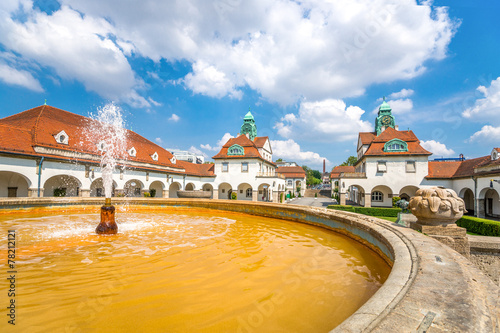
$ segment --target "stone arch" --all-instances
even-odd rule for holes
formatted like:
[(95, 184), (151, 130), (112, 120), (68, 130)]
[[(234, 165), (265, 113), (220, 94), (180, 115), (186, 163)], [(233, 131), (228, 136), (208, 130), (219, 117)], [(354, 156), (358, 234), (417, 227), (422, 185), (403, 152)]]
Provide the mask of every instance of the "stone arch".
[[(104, 187), (102, 177), (95, 179), (92, 183), (90, 187), (90, 196), (93, 197), (104, 197), (105, 195)], [(115, 196), (115, 190), (117, 186), (117, 184), (113, 179), (112, 190), (112, 196)]]
[(126, 182), (123, 189), (124, 191), (124, 195), (127, 197), (138, 197), (143, 196), (141, 192), (144, 187), (143, 183), (140, 181), (136, 179), (131, 179)]
[(194, 184), (190, 182), (191, 183), (186, 184), (185, 189), (187, 191), (193, 191), (195, 190), (195, 186)]
[(80, 193), (81, 183), (76, 177), (68, 175), (57, 175), (51, 177), (45, 181), (44, 186), (44, 197), (62, 196), (67, 197), (74, 197), (79, 196)]
[[(487, 188), (485, 192), (484, 193), (484, 204), (483, 202), (484, 212), (486, 217), (500, 217), (500, 199), (499, 194), (496, 189), (491, 188)], [(481, 210), (479, 206), (478, 209), (480, 209)]]
[(412, 185), (408, 185), (401, 188), (398, 195), (401, 199), (404, 199), (408, 201), (410, 200), (410, 198), (416, 195), (416, 192), (419, 188), (416, 186)]
[(203, 191), (210, 192), (211, 194), (210, 198), (213, 199), (213, 186), (211, 184), (207, 183), (205, 183), (204, 185), (203, 183), (202, 189)]
[(466, 187), (459, 191), (459, 197), (460, 197), (464, 200), (466, 211), (467, 209), (467, 215), (469, 215), (473, 216), (475, 212), (475, 208), (474, 201), (475, 201), (473, 192), (470, 188)]
[(393, 192), (391, 188), (385, 185), (378, 185), (374, 187), (373, 187), (370, 193), (371, 193), (371, 206), (386, 207), (392, 207), (392, 200)]
[(218, 187), (218, 198), (221, 199), (231, 199), (232, 187), (230, 184), (226, 183), (220, 183)]
[(258, 190), (257, 201), (272, 201), (272, 190), (270, 184), (266, 183), (263, 183), (259, 185)]
[(172, 182), (169, 187), (169, 198), (178, 198), (177, 191), (181, 189), (181, 184), (177, 182)]
[(0, 197), (28, 197), (29, 188), (31, 187), (31, 181), (25, 176), (19, 173), (8, 171), (0, 171)]
[(349, 186), (346, 188), (345, 182), (342, 182), (342, 187), (340, 192), (346, 193), (341, 195), (345, 195), (346, 203), (350, 204), (346, 202), (348, 201), (351, 203), (357, 204), (363, 206), (365, 205), (365, 190), (361, 185), (353, 184)]
[(244, 200), (251, 201), (253, 197), (253, 190), (251, 185), (247, 183), (242, 183), (238, 185), (237, 200)]
[(153, 181), (149, 186), (149, 191), (152, 197), (154, 193), (154, 197), (163, 197), (163, 191), (165, 187), (164, 183), (160, 181), (156, 180), (158, 181)]

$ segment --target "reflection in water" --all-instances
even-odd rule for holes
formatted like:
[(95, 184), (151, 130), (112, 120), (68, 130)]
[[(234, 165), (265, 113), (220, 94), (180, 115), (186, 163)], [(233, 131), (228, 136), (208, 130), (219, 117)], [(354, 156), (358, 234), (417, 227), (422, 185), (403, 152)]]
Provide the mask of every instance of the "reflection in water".
[[(118, 234), (111, 236), (95, 235), (94, 230), (98, 214), (34, 215), (0, 215), (1, 232), (15, 228), (18, 239), (17, 253), (20, 293), (18, 297), (20, 324), (25, 328), (42, 328), (50, 332), (95, 331), (206, 332), (210, 331), (247, 332), (273, 331), (294, 332), (327, 332), (344, 320), (372, 296), (386, 279), (390, 270), (386, 263), (372, 251), (351, 239), (323, 229), (296, 223), (235, 213), (195, 209), (166, 209), (162, 211), (139, 212), (132, 208), (125, 213), (117, 211)], [(6, 257), (6, 243), (0, 249), (2, 259)]]

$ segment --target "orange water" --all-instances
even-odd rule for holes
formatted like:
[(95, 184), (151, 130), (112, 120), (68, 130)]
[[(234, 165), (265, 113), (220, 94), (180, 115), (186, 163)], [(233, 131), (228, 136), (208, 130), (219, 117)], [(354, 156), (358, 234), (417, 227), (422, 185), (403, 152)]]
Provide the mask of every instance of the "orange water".
[[(3, 275), (6, 270), (7, 246), (7, 230), (15, 229), (17, 238), (16, 248), (16, 325), (13, 331), (38, 332), (328, 332), (354, 312), (375, 293), (388, 276), (390, 268), (376, 253), (352, 239), (321, 228), (293, 222), (236, 213), (197, 209), (167, 209), (168, 211), (116, 213), (119, 235), (99, 236), (92, 233), (99, 221), (98, 214), (49, 213), (44, 215), (0, 215), (0, 229), (3, 241), (0, 250)], [(8, 305), (7, 284), (2, 277), (1, 309)], [(3, 309), (0, 330), (11, 329)]]

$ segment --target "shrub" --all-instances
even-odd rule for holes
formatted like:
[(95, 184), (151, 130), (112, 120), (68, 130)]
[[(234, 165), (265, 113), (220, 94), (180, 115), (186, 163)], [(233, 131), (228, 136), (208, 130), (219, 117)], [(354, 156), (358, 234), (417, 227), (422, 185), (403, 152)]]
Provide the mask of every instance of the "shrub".
[(233, 200), (237, 200), (237, 193), (233, 192), (231, 194), (231, 199)]
[(143, 193), (144, 197), (150, 197), (151, 196), (149, 192), (145, 192)]
[(65, 197), (66, 195), (66, 188), (55, 188), (53, 192), (54, 197)]
[(298, 197), (300, 198), (301, 197), (301, 193), (299, 191), (298, 193)]
[(319, 193), (315, 193), (315, 198), (317, 198), (318, 194)]
[(156, 189), (150, 189), (149, 193), (151, 197), (155, 197), (156, 195)]
[(283, 203), (283, 195), (284, 197), (283, 193), (280, 193), (280, 203)]
[(347, 211), (349, 211), (361, 214), (372, 216), (395, 217), (396, 217), (401, 210), (397, 208), (392, 208), (370, 207), (360, 207), (352, 206), (344, 205), (346, 206), (340, 205), (331, 205), (326, 208)]
[(469, 216), (464, 216), (456, 222), (458, 226), (463, 227), (467, 229), (467, 231), (486, 236), (500, 236), (500, 222)]
[(402, 199), (398, 196), (394, 196), (393, 198), (392, 196), (392, 207), (396, 207), (396, 202), (397, 202)]

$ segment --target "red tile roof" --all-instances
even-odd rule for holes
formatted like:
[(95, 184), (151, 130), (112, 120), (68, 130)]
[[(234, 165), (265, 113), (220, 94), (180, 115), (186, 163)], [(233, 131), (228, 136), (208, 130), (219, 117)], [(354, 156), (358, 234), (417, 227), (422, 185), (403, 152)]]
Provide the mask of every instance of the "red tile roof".
[(255, 137), (253, 141), (256, 147), (259, 148), (263, 148), (265, 144), (268, 139), (268, 137), (266, 136), (264, 137)]
[(351, 173), (355, 172), (355, 167), (353, 166), (337, 166), (331, 171), (330, 176), (332, 178), (339, 178), (341, 173)]
[(425, 177), (428, 179), (442, 179), (459, 178), (470, 177), (477, 174), (474, 169), (490, 159), (490, 155), (482, 157), (460, 161), (428, 161), (428, 175)]
[[(274, 165), (274, 163), (263, 158), (259, 152), (256, 144), (245, 135), (241, 135), (237, 137), (229, 139), (224, 145), (219, 152), (219, 153), (212, 157), (214, 159), (230, 159), (253, 158), (257, 158)], [(244, 155), (228, 155), (228, 149), (235, 144), (241, 146), (244, 150)], [(266, 136), (262, 138), (267, 138)], [(259, 144), (261, 141), (259, 139)]]
[[(421, 146), (419, 141), (415, 134), (411, 131), (400, 131), (396, 130), (391, 127), (389, 127), (378, 136), (374, 137), (364, 155), (365, 156), (381, 156), (404, 155), (432, 155), (432, 153), (426, 150)], [(384, 144), (393, 139), (399, 139), (407, 143), (408, 151), (404, 152), (384, 152)], [(369, 135), (364, 135), (366, 140), (368, 140)], [(361, 134), (368, 134), (366, 133), (360, 133), (360, 138), (361, 138)], [(361, 139), (362, 141), (365, 139)]]
[(363, 145), (367, 145), (371, 143), (374, 139), (376, 137), (376, 133), (374, 132), (360, 132), (359, 135), (360, 140)]
[[(0, 119), (0, 152), (9, 153), (23, 153), (38, 156), (43, 156), (71, 160), (76, 159), (63, 156), (39, 153), (35, 151), (34, 147), (43, 147), (89, 154), (100, 158), (101, 153), (98, 149), (99, 138), (87, 138), (84, 129), (88, 126), (99, 128), (101, 123), (90, 118), (75, 114), (47, 105), (43, 105), (5, 118)], [(122, 157), (128, 161), (145, 163), (150, 164), (145, 168), (164, 167), (170, 167), (174, 173), (188, 173), (194, 175), (206, 174), (205, 166), (187, 166), (188, 170), (184, 170), (186, 165), (182, 163), (173, 164), (170, 160), (173, 156), (170, 152), (130, 130), (125, 130), (127, 138), (127, 149), (134, 147), (137, 153), (135, 157), (130, 156), (125, 152)], [(69, 138), (67, 144), (57, 142), (54, 136), (64, 130)], [(159, 160), (154, 161), (151, 156), (156, 152)], [(92, 160), (77, 159), (83, 161), (96, 162)]]
[(298, 166), (279, 166), (276, 171), (277, 173), (282, 175), (286, 178), (304, 178), (306, 177), (306, 173), (302, 167)]

